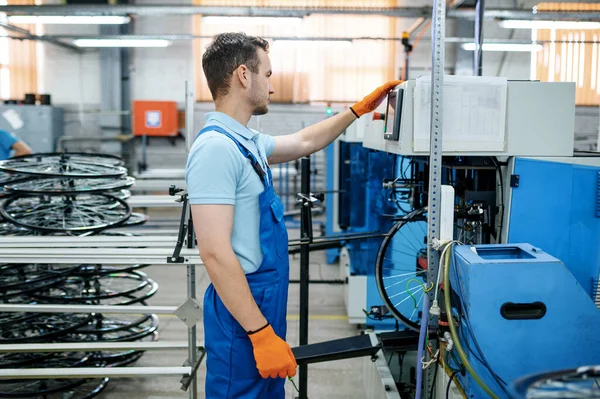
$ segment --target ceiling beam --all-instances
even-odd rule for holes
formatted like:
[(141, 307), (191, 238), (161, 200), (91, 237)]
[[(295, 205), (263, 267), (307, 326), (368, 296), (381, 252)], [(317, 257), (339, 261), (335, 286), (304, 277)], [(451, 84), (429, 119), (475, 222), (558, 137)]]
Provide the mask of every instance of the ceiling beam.
[[(431, 7), (366, 8), (352, 8), (330, 7), (317, 8), (313, 7), (296, 7), (292, 8), (274, 7), (233, 7), (211, 6), (175, 5), (43, 5), (39, 6), (31, 5), (10, 5), (0, 6), (0, 12), (12, 15), (127, 15), (153, 16), (178, 15), (234, 16), (291, 17), (302, 17), (314, 14), (378, 15), (393, 17), (420, 18), (429, 18), (432, 14)], [(484, 14), (485, 18), (513, 19), (560, 20), (571, 20), (600, 21), (600, 11), (563, 11), (559, 12), (547, 11), (534, 11), (530, 9), (504, 9), (487, 9)], [(448, 9), (447, 17), (474, 19), (476, 11), (472, 8)]]
[[(132, 40), (154, 40), (159, 39), (173, 41), (181, 41), (199, 39), (212, 39), (215, 37), (211, 35), (166, 34), (130, 35), (78, 35), (74, 34), (68, 35), (65, 34), (61, 35), (45, 35), (33, 37), (30, 40), (63, 40), (86, 39)], [(402, 38), (390, 37), (292, 37), (262, 36), (263, 38), (275, 41), (340, 41), (344, 42), (355, 41), (400, 41)], [(486, 43), (497, 43), (532, 44), (532, 40), (526, 39), (488, 38), (483, 41)], [(444, 42), (448, 44), (465, 43), (472, 43), (474, 39), (465, 37), (446, 37)], [(549, 40), (539, 40), (534, 43), (542, 44), (552, 42)], [(589, 39), (588, 41), (580, 41), (576, 43), (595, 43)], [(430, 41), (431, 37), (424, 37), (420, 40), (426, 41)], [(25, 39), (29, 38), (23, 37), (8, 36), (12, 38)]]
[(0, 21), (0, 27), (5, 29), (19, 34), (19, 36), (9, 36), (13, 39), (28, 40), (35, 40), (44, 41), (52, 44), (66, 49), (73, 52), (79, 53), (83, 53), (82, 49), (76, 46), (60, 41), (59, 39), (47, 36), (43, 36), (34, 34), (25, 29), (10, 24), (5, 22)]

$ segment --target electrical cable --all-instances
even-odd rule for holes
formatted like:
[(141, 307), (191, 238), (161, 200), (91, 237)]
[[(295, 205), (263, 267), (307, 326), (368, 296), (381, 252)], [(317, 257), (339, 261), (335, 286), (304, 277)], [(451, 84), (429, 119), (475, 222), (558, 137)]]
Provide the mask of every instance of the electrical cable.
[(502, 172), (501, 166), (498, 161), (497, 157), (491, 157), (492, 161), (496, 167), (497, 172), (500, 183), (501, 199), (501, 212), (498, 230), (496, 237), (496, 243), (500, 244), (502, 234), (503, 222), (505, 206), (504, 197), (504, 188)]
[[(433, 382), (429, 395), (429, 399), (433, 399), (436, 385), (436, 381), (439, 367), (440, 367), (439, 362), (439, 356), (438, 359), (435, 364), (435, 369), (433, 378)], [(439, 349), (439, 342), (438, 344), (438, 351)]]
[(420, 330), (418, 345), (417, 357), (416, 370), (416, 393), (415, 398), (421, 398), (423, 369), (422, 361), (424, 350), (425, 338), (427, 337), (428, 333), (427, 323), (429, 315), (429, 295), (424, 295), (422, 316)]
[(461, 370), (455, 370), (451, 375), (448, 381), (446, 388), (446, 396), (445, 394), (446, 399), (449, 399), (449, 394), (451, 386), (453, 380), (460, 371)]
[(447, 252), (445, 257), (444, 278), (444, 298), (446, 310), (446, 313), (450, 322), (448, 323), (450, 331), (455, 347), (464, 366), (471, 375), (477, 384), (493, 399), (500, 399), (485, 383), (478, 375), (469, 362), (460, 342), (456, 329), (452, 320), (452, 310), (450, 292), (451, 294), (449, 274), (449, 259), (450, 261), (449, 252)]
[[(506, 383), (491, 367), (485, 358), (471, 327), (469, 319), (465, 316), (467, 313), (464, 305), (464, 301), (462, 300), (464, 292), (457, 273), (456, 269), (454, 269), (454, 276), (457, 283), (457, 293), (460, 299), (460, 308), (462, 316), (462, 320), (466, 326), (471, 339), (473, 342), (480, 356), (475, 353), (469, 344), (467, 338), (463, 329), (461, 329), (461, 335), (469, 352), (485, 367), (501, 389), (508, 395), (506, 388)], [(454, 254), (450, 255), (454, 257)]]

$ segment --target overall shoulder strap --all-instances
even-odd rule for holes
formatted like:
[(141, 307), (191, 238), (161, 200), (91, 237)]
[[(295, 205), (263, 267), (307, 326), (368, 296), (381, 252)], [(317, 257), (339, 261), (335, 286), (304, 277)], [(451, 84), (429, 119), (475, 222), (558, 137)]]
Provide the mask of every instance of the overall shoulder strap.
[(254, 155), (232, 135), (223, 128), (219, 126), (213, 125), (209, 125), (211, 126), (206, 126), (197, 134), (196, 139), (202, 134), (208, 132), (214, 131), (222, 134), (226, 136), (232, 140), (236, 145), (243, 156), (249, 159), (253, 168), (265, 185), (268, 185), (267, 181), (267, 176)]

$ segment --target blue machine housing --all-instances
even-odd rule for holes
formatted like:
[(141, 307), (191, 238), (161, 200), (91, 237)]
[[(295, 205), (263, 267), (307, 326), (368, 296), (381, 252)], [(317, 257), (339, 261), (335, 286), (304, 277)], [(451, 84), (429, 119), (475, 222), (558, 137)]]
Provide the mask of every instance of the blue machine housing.
[[(530, 244), (509, 244), (505, 245), (456, 246), (451, 267), (450, 280), (454, 301), (458, 300), (461, 304), (458, 308), (461, 315), (459, 329), (460, 340), (471, 364), (482, 380), (500, 397), (507, 397), (496, 380), (481, 361), (487, 362), (491, 369), (509, 385), (517, 378), (529, 374), (564, 369), (593, 364), (600, 364), (600, 312), (584, 288), (562, 262)], [(488, 397), (468, 373), (464, 376), (458, 375), (459, 382), (469, 398), (484, 398)], [(451, 367), (458, 368), (456, 362), (450, 362)]]
[(508, 242), (529, 242), (564, 262), (588, 295), (594, 296), (600, 271), (600, 174), (600, 166), (591, 166), (583, 164), (583, 158), (561, 159), (551, 161), (517, 158), (515, 162), (513, 176), (519, 176), (519, 187), (513, 187), (510, 214)]

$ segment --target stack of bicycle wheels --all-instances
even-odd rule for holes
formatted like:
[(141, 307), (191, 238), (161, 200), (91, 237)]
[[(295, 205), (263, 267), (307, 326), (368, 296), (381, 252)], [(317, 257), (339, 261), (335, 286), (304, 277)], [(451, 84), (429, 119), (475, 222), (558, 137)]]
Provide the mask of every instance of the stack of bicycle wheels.
[[(0, 235), (71, 235), (75, 241), (78, 235), (130, 234), (106, 231), (112, 228), (144, 223), (147, 216), (133, 214), (126, 200), (130, 194), (127, 189), (134, 184), (134, 179), (128, 176), (120, 158), (101, 154), (64, 153), (60, 154), (36, 154), (0, 162), (0, 183), (3, 187), (0, 215), (5, 219), (0, 226)], [(109, 305), (142, 305), (157, 292), (158, 285), (140, 270), (149, 265), (135, 265), (124, 269), (109, 265), (0, 264), (0, 302), (24, 304)], [(157, 340), (158, 318), (154, 315), (119, 315), (56, 313), (0, 313), (0, 344)], [(117, 352), (18, 353), (0, 354), (0, 368), (118, 367), (133, 364), (143, 355), (142, 351)], [(14, 380), (0, 380), (0, 398), (62, 398), (81, 399), (94, 397), (106, 387), (108, 379), (73, 379)]]

